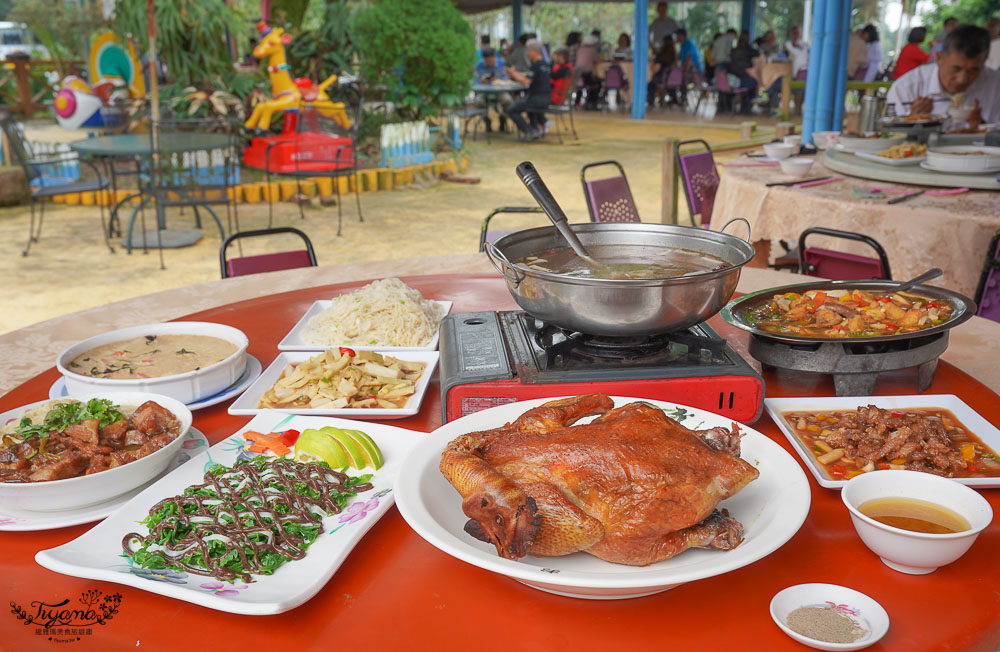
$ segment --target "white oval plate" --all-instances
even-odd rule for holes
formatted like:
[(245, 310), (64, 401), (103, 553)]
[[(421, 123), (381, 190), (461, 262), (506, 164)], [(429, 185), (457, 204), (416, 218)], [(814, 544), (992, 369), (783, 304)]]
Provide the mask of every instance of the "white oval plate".
[[(552, 398), (529, 400), (487, 409), (447, 423), (420, 441), (405, 460), (395, 482), (396, 503), (402, 516), (418, 534), (442, 551), (475, 566), (507, 576), (538, 589), (570, 597), (602, 599), (637, 597), (660, 592), (687, 582), (714, 576), (746, 566), (772, 553), (796, 533), (808, 514), (811, 496), (808, 481), (796, 460), (775, 442), (753, 429), (742, 425), (741, 457), (760, 470), (760, 476), (735, 496), (719, 504), (745, 526), (745, 541), (732, 551), (689, 550), (672, 558), (642, 568), (610, 563), (583, 552), (561, 557), (526, 556), (517, 562), (498, 557), (494, 546), (474, 539), (462, 530), (467, 519), (462, 510), (462, 498), (438, 470), (440, 455), (449, 441), (462, 434), (501, 426)], [(659, 406), (690, 429), (731, 426), (732, 420), (713, 413), (668, 402), (613, 396), (616, 406), (640, 400)]]
[(30, 531), (54, 529), (101, 520), (113, 513), (150, 484), (177, 468), (210, 445), (203, 433), (193, 427), (188, 430), (181, 450), (163, 472), (147, 483), (109, 501), (72, 510), (36, 512), (0, 508), (0, 531)]
[(859, 151), (855, 151), (854, 155), (860, 158), (873, 161), (881, 164), (896, 167), (901, 167), (905, 166), (916, 165), (926, 160), (926, 156), (917, 156), (897, 159), (887, 158), (874, 153)]
[[(260, 375), (263, 368), (261, 362), (252, 355), (247, 354), (245, 372), (234, 384), (215, 395), (187, 404), (188, 408), (193, 411), (212, 406), (233, 398), (237, 396), (249, 387)], [(64, 377), (61, 377), (54, 382), (49, 391), (49, 399), (65, 398), (68, 394)]]
[(1000, 167), (987, 168), (974, 170), (962, 169), (941, 168), (932, 166), (925, 160), (919, 164), (923, 168), (931, 171), (950, 174), (968, 175), (991, 174), (998, 172), (1000, 172)]

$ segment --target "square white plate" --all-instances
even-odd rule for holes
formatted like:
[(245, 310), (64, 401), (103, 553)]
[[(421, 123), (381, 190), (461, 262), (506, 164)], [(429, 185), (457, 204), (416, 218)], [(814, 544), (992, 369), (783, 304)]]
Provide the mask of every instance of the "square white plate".
[[(278, 344), (278, 350), (283, 351), (313, 351), (324, 350), (337, 347), (311, 344), (302, 339), (302, 333), (311, 318), (332, 306), (332, 300), (317, 300)], [(437, 349), (439, 337), (439, 330), (437, 331), (428, 345), (420, 347), (395, 347), (389, 346), (344, 344), (343, 346), (356, 350), (371, 350), (390, 353), (404, 351), (433, 351)], [(445, 308), (445, 315), (449, 312), (454, 302), (450, 301), (434, 301)]]
[(901, 167), (905, 166), (916, 165), (925, 160), (927, 156), (919, 156), (897, 159), (888, 158), (872, 153), (857, 151), (853, 154), (860, 158), (873, 161), (882, 164), (895, 167)]
[[(36, 554), (36, 562), (50, 570), (75, 577), (110, 581), (227, 612), (252, 615), (278, 614), (302, 604), (319, 592), (365, 534), (394, 503), (392, 485), (407, 452), (425, 434), (376, 423), (363, 424), (362, 430), (375, 440), (384, 454), (386, 464), (372, 477), (373, 488), (354, 497), (342, 513), (323, 519), (324, 531), (314, 542), (303, 559), (284, 563), (272, 576), (256, 576), (253, 583), (225, 583), (211, 577), (166, 569), (143, 569), (131, 564), (131, 560), (122, 556), (122, 538), (130, 532), (147, 532), (138, 522), (147, 516), (151, 507), (164, 498), (177, 495), (189, 486), (202, 483), (205, 472), (212, 464), (232, 465), (241, 453), (244, 441), (241, 433), (247, 430), (267, 432), (292, 428), (300, 430), (330, 426), (357, 429), (359, 423), (329, 418), (297, 416), (271, 411), (260, 414), (234, 435), (215, 445), (147, 488), (98, 525), (69, 543)], [(348, 473), (353, 476), (373, 472), (367, 469)]]
[[(820, 485), (826, 488), (840, 489), (847, 480), (833, 480), (823, 470), (813, 454), (798, 437), (782, 416), (785, 412), (800, 411), (813, 411), (853, 410), (861, 406), (872, 405), (884, 409), (919, 408), (939, 408), (951, 411), (961, 423), (993, 450), (1000, 452), (1000, 431), (955, 395), (944, 394), (936, 395), (880, 396), (858, 397), (765, 398), (765, 408), (779, 428), (785, 435)], [(955, 478), (956, 482), (975, 487), (1000, 487), (1000, 477), (982, 478)]]
[[(405, 352), (379, 350), (381, 352), (401, 360), (422, 362), (426, 363), (426, 369), (418, 380), (415, 392), (403, 407), (398, 409), (378, 408), (343, 408), (339, 409), (319, 408), (292, 408), (276, 410), (282, 412), (314, 416), (337, 416), (349, 418), (366, 418), (389, 419), (401, 418), (414, 415), (418, 412), (429, 382), (435, 371), (439, 358), (438, 351), (411, 351)], [(255, 415), (268, 411), (258, 407), (260, 397), (277, 382), (287, 364), (294, 362), (302, 362), (320, 353), (316, 351), (310, 352), (281, 352), (248, 389), (230, 405), (228, 412), (233, 415)]]

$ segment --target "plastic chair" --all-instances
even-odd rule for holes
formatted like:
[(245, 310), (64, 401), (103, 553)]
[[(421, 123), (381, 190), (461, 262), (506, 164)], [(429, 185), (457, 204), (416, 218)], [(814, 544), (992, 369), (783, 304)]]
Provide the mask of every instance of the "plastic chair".
[(500, 213), (544, 213), (541, 207), (535, 206), (533, 207), (506, 207), (496, 208), (486, 216), (482, 223), (479, 244), (479, 252), (484, 252), (487, 242), (494, 242), (501, 237), (515, 231), (509, 230), (497, 230), (489, 231), (489, 226), (490, 222), (494, 216)]
[(1000, 230), (993, 237), (988, 248), (987, 257), (979, 283), (975, 298), (978, 308), (977, 315), (1000, 323)]
[[(711, 149), (707, 142), (701, 139), (678, 142), (675, 147), (675, 162), (682, 179), (682, 184), (693, 224), (697, 224), (695, 216), (700, 215), (700, 226), (707, 228), (710, 223), (715, 196), (719, 183), (719, 177)], [(685, 154), (681, 154), (681, 147), (692, 144), (701, 145), (705, 150)]]
[[(880, 279), (891, 279), (891, 272), (886, 252), (878, 242), (866, 235), (820, 227), (812, 227), (804, 230), (799, 237), (798, 244), (800, 270), (804, 274), (837, 280)], [(871, 247), (878, 257), (872, 258), (820, 248), (806, 248), (806, 238), (811, 235), (822, 235), (846, 239), (864, 243)]]
[[(291, 227), (279, 227), (233, 233), (224, 240), (220, 247), (220, 265), (222, 279), (252, 274), (313, 266), (317, 265), (316, 259), (312, 243), (306, 234), (299, 230)], [(284, 233), (295, 234), (304, 241), (306, 249), (231, 258), (226, 258), (227, 250), (231, 243), (246, 238), (276, 235)]]
[[(641, 222), (623, 167), (617, 161), (607, 160), (584, 165), (581, 170), (581, 178), (590, 216), (593, 222)], [(608, 165), (616, 167), (619, 175), (589, 181), (585, 178), (588, 169)]]
[[(680, 107), (680, 99), (683, 95), (684, 78), (683, 73), (683, 69), (679, 67), (671, 67), (666, 76), (666, 80), (663, 87), (671, 96), (676, 98)], [(682, 110), (685, 107), (681, 106)]]
[[(73, 154), (41, 158), (34, 155), (28, 142), (24, 140), (21, 128), (8, 113), (0, 117), (0, 126), (6, 138), (13, 162), (22, 167), (29, 185), (30, 193), (29, 201), (30, 209), (29, 236), (21, 256), (27, 256), (33, 242), (38, 242), (44, 217), (45, 205), (44, 200), (50, 197), (70, 193), (104, 191), (110, 186), (110, 179), (102, 174), (94, 163)], [(68, 182), (62, 179), (55, 179), (46, 175), (46, 169), (50, 166), (59, 166), (67, 163), (78, 163), (89, 167), (93, 172), (94, 178)], [(104, 214), (104, 202), (97, 201), (100, 213), (102, 235), (105, 243), (111, 253), (115, 251), (109, 239), (107, 225)], [(35, 219), (35, 202), (40, 203), (37, 225)]]
[(728, 75), (725, 71), (720, 70), (716, 74), (716, 82), (714, 88), (718, 98), (725, 96), (730, 99), (731, 107), (731, 114), (735, 116), (736, 112), (737, 101), (739, 97), (750, 90), (744, 87), (733, 88), (729, 82)]
[(625, 111), (625, 104), (621, 101), (623, 94), (628, 88), (628, 83), (624, 75), (622, 68), (618, 65), (612, 65), (606, 70), (604, 82), (606, 95), (605, 104), (606, 109), (608, 105), (607, 98), (607, 93), (614, 89), (616, 96), (616, 102), (619, 111)]

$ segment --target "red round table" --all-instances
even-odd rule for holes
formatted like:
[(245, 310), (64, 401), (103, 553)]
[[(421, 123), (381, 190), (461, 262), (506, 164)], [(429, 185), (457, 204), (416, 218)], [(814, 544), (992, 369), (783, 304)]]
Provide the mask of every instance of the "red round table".
[[(3, 532), (0, 562), (5, 601), (23, 606), (76, 599), (90, 588), (122, 595), (122, 605), (113, 619), (64, 645), (68, 648), (104, 650), (253, 649), (348, 649), (601, 650), (669, 648), (772, 650), (804, 648), (782, 633), (769, 617), (768, 602), (781, 589), (798, 583), (823, 582), (849, 586), (878, 600), (891, 616), (890, 632), (871, 650), (995, 650), (1000, 644), (1000, 566), (992, 553), (1000, 548), (1000, 525), (992, 523), (962, 559), (927, 576), (909, 576), (888, 569), (860, 542), (837, 492), (819, 487), (811, 477), (812, 507), (803, 527), (785, 546), (750, 566), (649, 597), (609, 601), (582, 600), (547, 594), (455, 559), (437, 550), (410, 530), (394, 507), (375, 525), (319, 594), (301, 607), (277, 616), (257, 617), (228, 614), (121, 585), (63, 576), (36, 565), (34, 553), (75, 539), (92, 525), (34, 532)], [(277, 355), (276, 344), (314, 301), (362, 284), (353, 283), (313, 288), (249, 300), (193, 314), (190, 318), (228, 324), (242, 329), (251, 338), (249, 351), (266, 365)], [(502, 279), (492, 275), (410, 277), (403, 280), (426, 296), (454, 302), (453, 312), (516, 309)], [(993, 424), (1000, 423), (1000, 402), (996, 394), (950, 364), (941, 361), (930, 393), (955, 393)], [(0, 650), (52, 649), (60, 644), (10, 613), (0, 619)], [(824, 377), (766, 372), (768, 396), (833, 395), (832, 381)], [(227, 415), (225, 404), (195, 412), (195, 425), (215, 444), (249, 420)], [(44, 398), (58, 373), (52, 368), (0, 398), (0, 412)], [(432, 383), (419, 414), (392, 424), (428, 432), (441, 425), (438, 384)], [(915, 390), (915, 372), (905, 371), (880, 379), (879, 394), (910, 394)], [(765, 414), (753, 427), (791, 451), (783, 435)], [(713, 317), (711, 325), (733, 340), (746, 336)], [(983, 494), (1000, 513), (1000, 492), (985, 489)]]

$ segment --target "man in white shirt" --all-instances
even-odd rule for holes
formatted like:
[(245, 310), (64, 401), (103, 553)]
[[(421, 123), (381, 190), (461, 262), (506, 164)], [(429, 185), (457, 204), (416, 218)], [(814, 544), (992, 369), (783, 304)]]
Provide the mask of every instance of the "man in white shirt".
[(656, 8), (657, 16), (649, 25), (650, 47), (654, 53), (661, 47), (664, 37), (671, 35), (679, 28), (678, 23), (667, 14), (667, 2), (659, 1)]
[(809, 56), (809, 44), (801, 40), (801, 28), (797, 25), (793, 25), (789, 31), (789, 38), (784, 47), (792, 63), (793, 75), (797, 75), (802, 70), (807, 68)]
[(962, 25), (951, 31), (943, 42), (940, 54), (936, 62), (923, 65), (907, 73), (894, 82), (887, 95), (887, 103), (893, 106), (897, 115), (922, 114), (945, 115), (952, 103), (952, 97), (959, 94), (964, 96), (963, 106), (971, 106), (973, 110), (968, 119), (969, 124), (1000, 122), (1000, 72), (984, 67), (990, 44), (989, 34), (985, 29), (970, 25)]
[(986, 26), (987, 31), (991, 39), (990, 44), (989, 52), (985, 63), (986, 67), (995, 70), (1000, 69), (1000, 18), (994, 17), (989, 19)]

